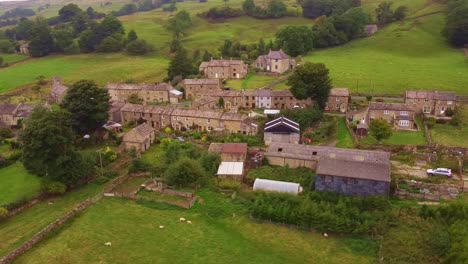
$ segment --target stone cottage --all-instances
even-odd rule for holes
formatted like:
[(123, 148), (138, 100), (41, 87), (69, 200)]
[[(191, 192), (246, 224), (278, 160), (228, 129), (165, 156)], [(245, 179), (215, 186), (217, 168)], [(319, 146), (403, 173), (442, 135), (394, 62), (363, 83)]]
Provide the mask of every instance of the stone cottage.
[(270, 50), (267, 55), (260, 55), (253, 64), (254, 67), (258, 68), (263, 71), (281, 74), (296, 67), (296, 60), (291, 58), (280, 49), (279, 51)]
[(185, 79), (181, 84), (181, 85), (184, 89), (185, 93), (185, 98), (189, 100), (199, 96), (209, 94), (214, 91), (219, 91), (221, 90), (223, 85), (222, 84), (220, 80), (221, 79)]
[(445, 113), (448, 109), (455, 110), (456, 106), (456, 94), (452, 92), (438, 91), (406, 91), (405, 96), (405, 104), (412, 109), (417, 113), (422, 113), (426, 115), (441, 116), (445, 116)]
[(174, 104), (179, 102), (179, 100), (182, 100), (183, 93), (175, 89), (174, 87), (167, 83), (147, 84), (137, 84), (115, 83), (109, 83), (104, 87), (107, 89), (112, 101), (117, 101), (128, 102), (130, 98), (135, 97), (143, 101), (144, 104), (151, 103), (157, 103), (166, 102)]
[(376, 119), (381, 118), (385, 120), (390, 124), (396, 129), (401, 130), (414, 130), (418, 128), (415, 122), (415, 113), (413, 109), (404, 104), (400, 103), (390, 103), (374, 102), (370, 102), (368, 111), (367, 124), (370, 124), (371, 119)]
[(248, 72), (248, 66), (241, 60), (213, 60), (213, 59), (208, 62), (202, 62), (199, 67), (199, 71), (203, 73), (207, 78), (226, 79), (242, 79)]
[(149, 125), (144, 123), (134, 128), (124, 135), (122, 143), (125, 150), (129, 150), (133, 148), (139, 153), (144, 152), (149, 149), (150, 145), (154, 142), (155, 136), (155, 129)]
[(52, 80), (52, 87), (51, 92), (48, 97), (48, 102), (52, 104), (60, 104), (65, 96), (67, 91), (68, 91), (68, 87), (62, 84), (61, 79), (58, 77), (54, 77)]
[(347, 112), (348, 107), (350, 99), (349, 92), (348, 88), (332, 88), (330, 92), (328, 100), (326, 104), (325, 110), (330, 111), (334, 111), (343, 113)]

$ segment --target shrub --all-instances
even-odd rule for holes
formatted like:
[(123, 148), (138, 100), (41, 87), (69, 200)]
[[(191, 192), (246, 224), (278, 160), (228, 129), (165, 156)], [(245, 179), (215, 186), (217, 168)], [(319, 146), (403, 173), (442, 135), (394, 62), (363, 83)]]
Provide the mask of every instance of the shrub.
[(459, 126), (460, 124), (460, 120), (458, 118), (454, 117), (455, 118), (452, 118), (449, 122), (450, 125), (455, 126)]
[(236, 191), (240, 190), (241, 186), (240, 182), (234, 180), (228, 179), (221, 179), (218, 183), (218, 187), (221, 189), (235, 190)]
[(445, 115), (445, 116), (450, 117), (454, 116), (455, 115), (455, 111), (453, 109), (449, 108), (447, 110), (446, 108)]
[(447, 122), (447, 120), (443, 119), (438, 119), (434, 122), (437, 124), (446, 124)]
[(126, 48), (127, 52), (131, 55), (143, 55), (148, 53), (152, 51), (154, 48), (144, 40), (137, 39), (129, 43), (128, 44)]
[(228, 6), (223, 6), (225, 7), (215, 7), (208, 10), (207, 12), (200, 14), (200, 16), (210, 19), (216, 20), (218, 19), (222, 19), (238, 17), (243, 15), (243, 11), (240, 9), (236, 8), (232, 8)]
[(436, 119), (432, 117), (430, 117), (425, 120), (425, 121), (428, 127), (429, 128), (433, 128), (436, 123)]
[(170, 165), (167, 170), (165, 177), (169, 185), (181, 187), (182, 186), (187, 186), (191, 184), (196, 182), (198, 179), (204, 177), (205, 173), (201, 165), (194, 160), (189, 158), (183, 158), (178, 161)]
[(96, 178), (95, 182), (100, 185), (102, 185), (108, 182), (109, 179), (104, 176), (100, 176)]
[(41, 188), (43, 192), (47, 193), (45, 194), (55, 195), (59, 195), (65, 193), (66, 189), (66, 185), (60, 182), (56, 181), (44, 181), (42, 184)]
[(0, 141), (4, 139), (6, 139), (14, 137), (14, 135), (11, 129), (9, 128), (0, 128)]
[(7, 217), (9, 212), (8, 213), (8, 209), (4, 207), (0, 207), (0, 219), (3, 219)]
[(144, 161), (140, 159), (133, 159), (131, 164), (129, 168), (129, 172), (131, 173), (142, 172), (146, 172), (150, 170), (151, 165)]

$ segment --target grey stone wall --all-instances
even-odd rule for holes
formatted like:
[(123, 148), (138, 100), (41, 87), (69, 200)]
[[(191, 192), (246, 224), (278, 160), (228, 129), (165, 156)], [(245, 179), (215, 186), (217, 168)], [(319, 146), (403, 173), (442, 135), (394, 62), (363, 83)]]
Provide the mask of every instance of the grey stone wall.
[(350, 182), (349, 178), (333, 176), (329, 176), (333, 179), (330, 181), (325, 181), (326, 175), (317, 175), (315, 179), (315, 187), (316, 191), (330, 191), (348, 195), (361, 195), (365, 196), (374, 195), (388, 195), (389, 191), (390, 183), (381, 181), (368, 180), (362, 179), (352, 179)]

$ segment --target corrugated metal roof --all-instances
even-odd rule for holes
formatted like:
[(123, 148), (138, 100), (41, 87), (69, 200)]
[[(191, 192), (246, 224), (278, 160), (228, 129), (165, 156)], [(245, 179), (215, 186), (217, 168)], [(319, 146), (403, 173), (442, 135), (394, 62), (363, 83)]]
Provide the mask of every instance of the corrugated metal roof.
[(221, 163), (218, 169), (217, 175), (241, 175), (243, 174), (243, 170), (244, 164), (243, 162), (221, 162)]
[(271, 191), (276, 192), (281, 192), (295, 194), (299, 194), (302, 190), (302, 189), (298, 183), (279, 181), (270, 180), (257, 178), (254, 183), (253, 188), (255, 190)]

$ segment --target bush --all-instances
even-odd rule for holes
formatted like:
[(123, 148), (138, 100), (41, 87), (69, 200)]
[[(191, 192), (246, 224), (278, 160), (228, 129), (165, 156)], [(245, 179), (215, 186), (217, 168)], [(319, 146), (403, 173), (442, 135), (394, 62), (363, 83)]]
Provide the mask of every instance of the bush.
[(127, 52), (131, 55), (143, 55), (148, 53), (152, 51), (153, 49), (153, 47), (144, 40), (137, 39), (129, 43), (126, 48)]
[(430, 117), (425, 120), (425, 121), (428, 127), (429, 128), (433, 128), (436, 123), (436, 119), (432, 117)]
[(215, 7), (208, 10), (207, 12), (200, 14), (200, 16), (210, 19), (216, 20), (221, 19), (231, 18), (238, 17), (243, 15), (243, 11), (240, 9), (236, 8), (232, 8), (228, 6), (223, 6), (225, 7)]
[(9, 212), (8, 213), (8, 209), (4, 207), (0, 207), (0, 219), (3, 219), (7, 217)]
[(100, 185), (102, 185), (108, 182), (110, 180), (104, 176), (100, 176), (96, 178), (95, 182)]
[(4, 139), (6, 139), (13, 138), (14, 136), (14, 135), (12, 131), (10, 128), (0, 128), (0, 141)]
[(169, 166), (165, 174), (165, 177), (169, 185), (180, 187), (190, 185), (194, 183), (199, 179), (206, 175), (201, 165), (194, 160), (189, 158), (183, 158), (178, 161), (170, 165)]
[(458, 118), (454, 117), (455, 118), (452, 118), (449, 122), (450, 125), (455, 126), (459, 126), (460, 124), (460, 120)]
[(222, 179), (218, 182), (218, 186), (220, 189), (224, 189), (233, 190), (237, 191), (241, 189), (241, 185), (240, 182), (234, 180), (228, 179)]
[(133, 159), (131, 164), (129, 168), (129, 173), (144, 172), (146, 172), (150, 170), (151, 166), (150, 164), (140, 159)]
[(445, 115), (445, 116), (450, 117), (454, 116), (455, 115), (455, 111), (453, 109), (449, 108), (447, 110), (446, 108)]
[(118, 52), (122, 50), (123, 46), (123, 45), (121, 37), (123, 37), (118, 35), (114, 35), (106, 38), (98, 45), (96, 50), (99, 52), (107, 53)]
[(60, 182), (56, 181), (44, 181), (42, 184), (41, 188), (43, 192), (44, 192), (47, 194), (54, 195), (58, 195), (62, 194), (66, 192), (66, 185)]

